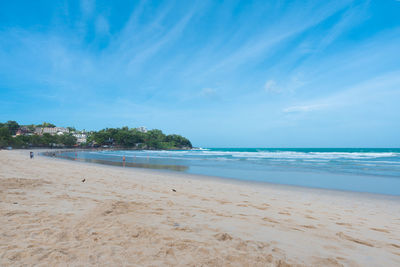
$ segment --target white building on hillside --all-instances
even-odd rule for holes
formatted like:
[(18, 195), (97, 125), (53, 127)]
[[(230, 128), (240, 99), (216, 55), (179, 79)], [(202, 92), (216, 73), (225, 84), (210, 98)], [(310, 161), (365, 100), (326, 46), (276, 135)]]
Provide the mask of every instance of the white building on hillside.
[(79, 144), (88, 142), (87, 141), (87, 135), (84, 133), (74, 133), (73, 136), (77, 138), (77, 143)]
[(69, 133), (69, 130), (67, 128), (61, 127), (52, 127), (54, 128), (49, 127), (39, 128), (39, 127), (35, 129), (35, 133), (41, 135), (45, 133), (48, 133), (52, 135), (59, 134)]
[(143, 133), (147, 133), (147, 131), (148, 131), (146, 127), (142, 126), (138, 127), (135, 129), (138, 130), (138, 131)]

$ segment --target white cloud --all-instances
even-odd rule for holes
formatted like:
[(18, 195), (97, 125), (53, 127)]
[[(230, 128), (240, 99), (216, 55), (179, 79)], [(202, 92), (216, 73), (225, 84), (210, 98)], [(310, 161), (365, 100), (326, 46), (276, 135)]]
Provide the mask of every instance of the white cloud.
[(184, 31), (186, 27), (190, 22), (195, 13), (193, 8), (168, 31), (146, 48), (143, 49), (141, 53), (137, 56), (135, 50), (130, 50), (136, 54), (133, 59), (128, 63), (128, 69), (132, 67), (136, 69), (139, 64), (146, 61), (147, 59), (156, 54), (167, 44), (179, 38)]
[(215, 89), (211, 88), (203, 88), (200, 93), (201, 96), (206, 97), (212, 97), (216, 95), (217, 91)]
[(263, 88), (265, 92), (270, 93), (285, 93), (285, 94), (294, 92), (298, 89), (302, 87), (306, 84), (306, 82), (302, 74), (300, 73), (294, 73), (296, 74), (289, 75), (285, 77), (285, 81), (281, 82), (278, 84), (275, 80), (271, 79), (266, 81)]
[(280, 87), (279, 89), (275, 80), (269, 80), (265, 83), (264, 88), (264, 90), (267, 92), (279, 93), (281, 92)]
[(283, 112), (288, 113), (308, 112), (312, 111), (319, 110), (327, 106), (328, 105), (318, 104), (312, 104), (308, 105), (301, 105), (288, 107), (283, 110)]
[(399, 89), (400, 83), (400, 70), (398, 70), (374, 77), (368, 80), (348, 87), (340, 91), (324, 97), (316, 99), (311, 102), (295, 105), (293, 105), (283, 109), (283, 113), (303, 113), (335, 107), (336, 111), (345, 107), (352, 107), (368, 103), (376, 103), (377, 99), (385, 99), (385, 102), (390, 102), (391, 99), (396, 99), (400, 93)]
[(205, 73), (213, 73), (219, 70), (233, 69), (241, 65), (249, 62), (253, 60), (257, 60), (262, 57), (265, 58), (273, 54), (273, 52), (281, 43), (286, 41), (294, 36), (306, 31), (330, 17), (338, 11), (347, 6), (352, 1), (346, 0), (342, 1), (335, 1), (325, 5), (310, 5), (306, 8), (303, 8), (300, 12), (298, 8), (290, 9), (281, 16), (278, 20), (271, 22), (271, 27), (267, 27), (266, 30), (256, 36), (256, 37), (244, 40), (239, 47), (227, 53), (221, 53), (223, 55), (218, 64), (216, 64)]

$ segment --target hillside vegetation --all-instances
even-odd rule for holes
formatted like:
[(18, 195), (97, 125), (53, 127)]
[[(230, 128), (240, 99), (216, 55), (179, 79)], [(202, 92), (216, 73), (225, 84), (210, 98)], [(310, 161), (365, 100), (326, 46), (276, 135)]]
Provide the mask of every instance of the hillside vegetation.
[[(176, 134), (166, 135), (160, 130), (156, 129), (145, 131), (134, 128), (123, 127), (121, 128), (108, 128), (97, 131), (92, 131), (88, 132), (82, 131), (78, 131), (73, 127), (62, 128), (68, 130), (68, 132), (60, 132), (52, 134), (48, 133), (42, 133), (34, 130), (40, 128), (54, 128), (56, 125), (49, 123), (43, 123), (39, 125), (20, 125), (15, 121), (9, 121), (5, 123), (0, 123), (0, 148), (11, 147), (17, 148), (40, 147), (105, 147), (116, 147), (140, 149), (188, 149), (192, 148), (191, 142), (186, 138)], [(87, 137), (86, 142), (77, 144), (77, 134)]]

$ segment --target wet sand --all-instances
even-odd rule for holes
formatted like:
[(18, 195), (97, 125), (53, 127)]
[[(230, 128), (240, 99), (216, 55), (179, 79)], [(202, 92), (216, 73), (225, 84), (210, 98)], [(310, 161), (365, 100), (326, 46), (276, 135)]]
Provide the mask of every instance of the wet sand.
[(29, 159), (29, 151), (23, 150), (7, 151), (1, 150), (0, 158), (0, 266), (20, 266), (24, 265), (57, 266), (268, 266), (400, 266), (400, 197), (301, 188), (242, 182), (168, 172), (161, 172), (132, 168), (124, 168), (77, 162), (36, 156), (33, 160)]

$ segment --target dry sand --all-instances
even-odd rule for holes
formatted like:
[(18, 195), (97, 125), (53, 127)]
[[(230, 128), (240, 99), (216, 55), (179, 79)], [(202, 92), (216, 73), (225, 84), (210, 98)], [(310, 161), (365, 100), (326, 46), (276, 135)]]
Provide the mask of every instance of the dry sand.
[(29, 151), (0, 151), (0, 266), (39, 265), (46, 266), (218, 266), (400, 266), (400, 198), (367, 194), (351, 193), (237, 182), (176, 173), (168, 173), (129, 168), (114, 167), (41, 157), (29, 158)]

